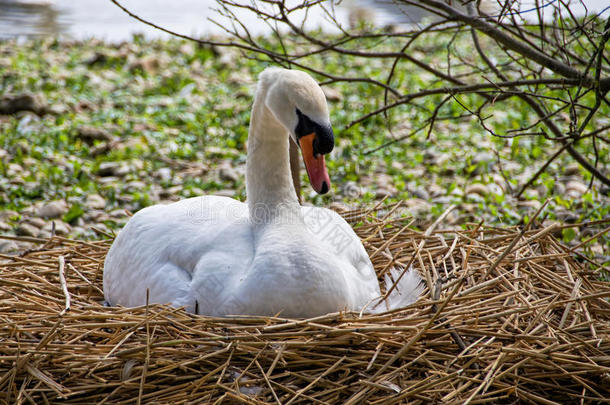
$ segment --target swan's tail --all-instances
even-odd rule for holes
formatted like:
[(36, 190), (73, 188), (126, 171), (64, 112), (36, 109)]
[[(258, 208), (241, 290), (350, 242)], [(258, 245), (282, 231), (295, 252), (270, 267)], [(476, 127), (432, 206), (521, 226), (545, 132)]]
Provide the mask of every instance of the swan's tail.
[[(380, 299), (373, 302), (369, 307), (368, 312), (375, 313), (379, 313), (388, 311), (407, 306), (415, 302), (420, 296), (424, 290), (424, 286), (418, 273), (412, 267), (407, 270), (386, 300)], [(385, 286), (387, 292), (393, 286), (395, 282), (400, 276), (403, 270), (401, 269), (391, 268), (389, 274), (385, 274)]]

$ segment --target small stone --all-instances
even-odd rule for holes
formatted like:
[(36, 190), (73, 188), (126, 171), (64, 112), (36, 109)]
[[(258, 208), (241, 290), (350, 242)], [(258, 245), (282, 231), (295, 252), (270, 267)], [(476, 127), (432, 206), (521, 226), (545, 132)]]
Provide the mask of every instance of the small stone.
[(97, 174), (103, 177), (111, 176), (122, 177), (128, 174), (130, 170), (128, 166), (120, 162), (102, 162), (99, 167)]
[(125, 191), (130, 192), (128, 193), (141, 192), (146, 191), (147, 185), (147, 184), (141, 181), (132, 181), (126, 184)]
[(149, 74), (155, 73), (159, 70), (160, 66), (160, 62), (158, 58), (152, 55), (148, 55), (137, 60), (130, 64), (129, 69), (133, 72), (139, 70)]
[(453, 200), (450, 196), (440, 196), (433, 199), (432, 198), (432, 203), (435, 204), (439, 204), (446, 205), (450, 204)]
[(476, 213), (475, 212), (477, 208), (476, 204), (468, 203), (464, 203), (459, 205), (459, 208), (463, 211), (470, 214)]
[(381, 199), (387, 197), (391, 197), (393, 194), (391, 190), (389, 189), (380, 187), (375, 190), (375, 198), (377, 199)]
[(0, 240), (0, 253), (8, 253), (15, 252), (19, 250), (19, 246), (13, 241), (9, 240)]
[(393, 160), (391, 163), (391, 167), (396, 170), (403, 170), (405, 166), (404, 165), (404, 164), (396, 160)]
[(578, 181), (569, 181), (566, 185), (566, 193), (571, 196), (575, 197), (579, 197), (586, 193), (588, 189), (586, 185)]
[(172, 172), (170, 168), (164, 167), (159, 169), (154, 173), (155, 177), (163, 181), (167, 181), (171, 180), (172, 176)]
[(473, 183), (475, 184), (471, 184), (466, 187), (466, 194), (477, 194), (481, 196), (486, 196), (489, 192), (489, 191), (488, 187), (483, 184), (479, 183)]
[(71, 231), (71, 227), (67, 224), (62, 221), (52, 221), (47, 223), (46, 223), (42, 229), (42, 232), (48, 232), (50, 236), (51, 233), (52, 235), (53, 227), (55, 228), (55, 235), (60, 235), (64, 236), (69, 234)]
[(570, 164), (565, 167), (564, 174), (567, 176), (576, 176), (580, 175), (580, 165), (576, 163), (571, 163), (573, 164)]
[(93, 56), (88, 59), (84, 61), (84, 64), (91, 67), (91, 66), (100, 65), (106, 64), (108, 60), (108, 56), (107, 55), (103, 53), (98, 51)]
[(82, 217), (85, 221), (86, 223), (95, 222), (101, 222), (107, 219), (109, 217), (108, 216), (105, 211), (101, 210), (87, 210)]
[(553, 193), (557, 195), (562, 195), (566, 192), (566, 188), (564, 184), (556, 181), (553, 186)]
[(224, 181), (229, 181), (234, 183), (238, 181), (239, 179), (239, 175), (236, 170), (232, 167), (227, 165), (222, 165), (219, 169), (219, 178)]
[(556, 229), (550, 233), (556, 238), (561, 239), (562, 237), (562, 230), (561, 225), (564, 225), (563, 224), (557, 221), (546, 219), (542, 222), (542, 227), (545, 228), (552, 226), (550, 225), (555, 225)]
[(556, 211), (556, 216), (559, 221), (567, 223), (574, 223), (578, 222), (580, 218), (579, 215), (573, 212), (566, 210), (561, 209), (561, 210)]
[(26, 222), (19, 224), (19, 225), (16, 230), (16, 235), (21, 236), (36, 237), (39, 233), (39, 228)]
[(41, 96), (37, 94), (24, 93), (15, 95), (7, 94), (0, 97), (0, 114), (14, 114), (20, 111), (31, 111), (38, 115), (43, 115), (47, 110), (46, 104)]
[(429, 200), (430, 198), (430, 194), (422, 187), (416, 187), (412, 192), (413, 195), (421, 199), (425, 200)]
[[(214, 191), (214, 195), (219, 196), (228, 197), (232, 198), (236, 195), (236, 191), (231, 189), (222, 189), (215, 192)], [(202, 189), (201, 192), (202, 193), (197, 193), (195, 194), (200, 195), (205, 194)]]
[(181, 192), (183, 188), (182, 186), (175, 186), (165, 189), (159, 191), (159, 197), (162, 199), (169, 199), (170, 197), (174, 197), (178, 196)]
[(347, 212), (351, 210), (352, 209), (348, 206), (340, 202), (332, 202), (329, 207), (333, 211), (341, 213), (342, 212)]
[(495, 162), (496, 160), (495, 156), (491, 153), (487, 152), (482, 152), (475, 154), (472, 159), (472, 163), (475, 164), (483, 163), (484, 162), (488, 163), (489, 162)]
[(434, 165), (438, 164), (438, 162), (439, 158), (437, 153), (434, 150), (428, 149), (424, 151), (423, 158), (423, 163), (429, 165)]
[(9, 163), (6, 173), (7, 177), (11, 178), (25, 174), (24, 171), (23, 167), (16, 163)]
[(104, 129), (86, 125), (82, 125), (77, 130), (77, 137), (81, 139), (88, 144), (91, 145), (96, 141), (104, 141), (108, 142), (113, 140), (112, 136), (109, 132)]
[(34, 226), (38, 228), (43, 228), (46, 223), (46, 221), (40, 218), (34, 217), (29, 217), (31, 218), (27, 218), (23, 221)]
[(125, 209), (116, 209), (114, 210), (109, 212), (109, 216), (113, 217), (114, 218), (121, 218), (129, 216), (128, 215)]
[(418, 198), (413, 199), (405, 200), (405, 206), (408, 210), (410, 212), (415, 216), (425, 216), (429, 214), (432, 206), (426, 201)]
[(69, 208), (67, 204), (64, 200), (58, 200), (47, 203), (38, 209), (37, 216), (44, 218), (58, 218), (62, 216), (68, 212)]
[(427, 186), (427, 190), (432, 197), (437, 197), (445, 195), (445, 194), (447, 190), (439, 185), (435, 183), (432, 183)]
[(78, 226), (72, 228), (72, 234), (77, 237), (82, 237), (86, 234), (86, 230), (82, 227)]
[(12, 226), (9, 224), (4, 222), (0, 222), (0, 232), (6, 233), (12, 230)]
[(86, 202), (86, 206), (91, 209), (104, 209), (106, 205), (106, 202), (104, 198), (98, 194), (91, 194), (87, 196)]
[(360, 198), (363, 193), (363, 188), (357, 183), (353, 181), (347, 181), (345, 184), (340, 187), (340, 191), (343, 196), (349, 198)]
[(337, 90), (331, 87), (324, 86), (322, 89), (326, 97), (327, 101), (332, 102), (340, 102), (344, 99), (343, 98), (342, 94)]
[(96, 228), (108, 234), (112, 235), (114, 232), (104, 223), (97, 223), (93, 225)]
[(523, 208), (528, 208), (532, 210), (537, 210), (541, 207), (542, 203), (538, 200), (534, 199), (530, 200), (524, 200), (520, 201), (517, 203), (518, 207)]

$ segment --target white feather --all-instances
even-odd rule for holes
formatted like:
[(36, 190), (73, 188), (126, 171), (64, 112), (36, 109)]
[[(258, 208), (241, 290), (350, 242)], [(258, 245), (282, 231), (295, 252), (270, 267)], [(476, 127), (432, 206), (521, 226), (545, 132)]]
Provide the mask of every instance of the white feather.
[[(269, 69), (262, 73), (252, 110), (249, 138), (246, 181), (248, 198), (247, 204), (226, 197), (208, 196), (194, 198), (167, 205), (158, 205), (144, 209), (134, 215), (115, 240), (105, 260), (103, 281), (105, 300), (112, 305), (137, 306), (146, 304), (147, 289), (150, 303), (168, 303), (175, 306), (185, 306), (188, 311), (211, 315), (245, 314), (308, 317), (345, 310), (359, 311), (381, 295), (373, 266), (360, 240), (346, 221), (336, 213), (324, 208), (302, 207), (298, 204), (289, 168), (288, 136), (294, 136), (296, 108), (324, 124), (329, 123), (327, 106), (322, 90), (306, 73), (280, 69)], [(404, 276), (396, 291), (386, 301), (391, 309), (414, 302), (421, 291), (416, 273), (410, 272)]]

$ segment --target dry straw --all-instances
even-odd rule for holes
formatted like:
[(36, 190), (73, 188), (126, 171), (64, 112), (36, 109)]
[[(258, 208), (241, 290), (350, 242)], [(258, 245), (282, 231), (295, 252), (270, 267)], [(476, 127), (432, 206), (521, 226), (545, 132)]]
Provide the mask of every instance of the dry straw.
[(2, 256), (0, 267), (0, 403), (186, 403), (371, 403), (593, 403), (610, 402), (610, 288), (600, 275), (609, 270), (564, 247), (552, 236), (559, 228), (496, 228), (473, 225), (464, 230), (429, 230), (420, 233), (407, 228), (399, 206), (362, 212), (343, 213), (356, 227), (381, 277), (392, 266), (412, 264), (422, 275), (427, 288), (419, 302), (405, 309), (379, 315), (340, 313), (304, 320), (289, 320), (278, 317), (207, 318), (162, 305), (134, 308), (107, 308), (102, 305), (102, 266), (110, 241), (84, 242), (56, 237), (50, 240), (29, 239), (40, 246), (18, 256)]

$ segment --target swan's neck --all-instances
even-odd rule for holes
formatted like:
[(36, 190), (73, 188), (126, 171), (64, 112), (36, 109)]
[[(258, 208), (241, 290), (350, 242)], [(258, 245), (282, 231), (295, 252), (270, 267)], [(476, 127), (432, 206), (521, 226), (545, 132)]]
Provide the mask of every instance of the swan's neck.
[(264, 91), (259, 91), (256, 95), (252, 111), (248, 140), (246, 182), (247, 199), (251, 218), (260, 222), (265, 222), (278, 216), (293, 215), (300, 210), (290, 171), (289, 152), (289, 135), (286, 130), (276, 119), (264, 104)]

